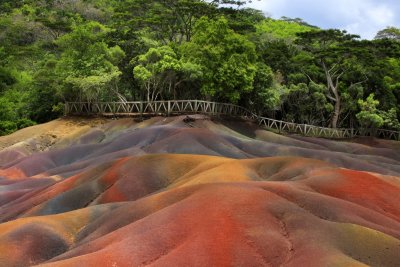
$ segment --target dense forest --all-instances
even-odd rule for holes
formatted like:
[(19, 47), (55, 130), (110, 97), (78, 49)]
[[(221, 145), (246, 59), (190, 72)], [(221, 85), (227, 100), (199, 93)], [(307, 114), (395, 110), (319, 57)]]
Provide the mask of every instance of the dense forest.
[(27, 126), (52, 120), (63, 114), (63, 102), (68, 101), (95, 101), (193, 99), (202, 99), (239, 104), (263, 115), (294, 122), (333, 127), (370, 127), (400, 130), (400, 29), (389, 27), (378, 32), (374, 40), (361, 40), (358, 36), (336, 29), (323, 30), (300, 19), (283, 18), (276, 20), (266, 17), (261, 11), (243, 7), (244, 1), (158, 0), (2, 0), (0, 4), (0, 136)]

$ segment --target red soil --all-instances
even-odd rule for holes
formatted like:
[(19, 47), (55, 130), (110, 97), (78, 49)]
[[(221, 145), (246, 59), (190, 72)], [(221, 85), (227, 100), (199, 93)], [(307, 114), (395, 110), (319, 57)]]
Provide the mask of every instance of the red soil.
[[(80, 138), (78, 144), (62, 149), (32, 155), (8, 164), (0, 173), (0, 266), (118, 266), (380, 266), (397, 266), (400, 261), (400, 185), (396, 164), (399, 160), (394, 149), (355, 144), (347, 145), (327, 140), (304, 139), (291, 141), (289, 137), (262, 135), (263, 141), (250, 138), (249, 129), (240, 129), (240, 124), (224, 126), (208, 122), (196, 122), (199, 129), (190, 129), (177, 119), (158, 120), (153, 119), (142, 124), (135, 124), (125, 120), (102, 126), (103, 141), (92, 141), (100, 136), (97, 131)], [(285, 149), (287, 154), (320, 156), (328, 162), (302, 157), (281, 157), (253, 158), (264, 153), (282, 153)], [(225, 156), (169, 154), (137, 155), (138, 151), (171, 153), (184, 152)], [(349, 164), (377, 173), (341, 168)]]

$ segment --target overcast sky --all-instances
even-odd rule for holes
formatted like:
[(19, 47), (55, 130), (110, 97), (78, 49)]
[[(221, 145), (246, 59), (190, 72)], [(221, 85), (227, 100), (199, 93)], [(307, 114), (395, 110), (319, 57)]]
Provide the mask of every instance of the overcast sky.
[(250, 7), (262, 10), (274, 18), (279, 18), (283, 16), (294, 18), (298, 17), (311, 24), (324, 29), (333, 28), (344, 29), (353, 34), (357, 34), (366, 39), (372, 39), (378, 31), (389, 26), (400, 27), (400, 0), (262, 0), (258, 1), (254, 0), (252, 4), (249, 4)]

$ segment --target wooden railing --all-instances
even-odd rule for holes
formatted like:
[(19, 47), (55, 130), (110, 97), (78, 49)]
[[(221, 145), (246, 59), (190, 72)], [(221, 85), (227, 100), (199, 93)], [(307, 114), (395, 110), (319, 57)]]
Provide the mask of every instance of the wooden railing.
[(125, 102), (101, 102), (97, 103), (79, 102), (67, 102), (65, 105), (65, 115), (87, 115), (91, 114), (124, 116), (141, 115), (145, 114), (154, 115), (164, 114), (168, 116), (178, 114), (203, 114), (215, 116), (216, 115), (226, 115), (235, 117), (239, 117), (256, 121), (261, 126), (268, 129), (274, 130), (280, 133), (294, 133), (306, 136), (333, 138), (352, 138), (358, 136), (371, 136), (384, 139), (396, 140), (400, 140), (400, 132), (381, 129), (368, 129), (338, 128), (336, 129), (276, 120), (260, 116), (238, 105), (198, 100), (172, 100), (168, 101), (157, 101), (149, 102), (145, 101)]

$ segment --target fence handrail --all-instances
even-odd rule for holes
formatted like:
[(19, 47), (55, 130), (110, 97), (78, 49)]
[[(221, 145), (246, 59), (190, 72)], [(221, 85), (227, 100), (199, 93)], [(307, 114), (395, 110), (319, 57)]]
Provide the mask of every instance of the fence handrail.
[(372, 136), (384, 139), (400, 140), (400, 131), (381, 129), (349, 128), (331, 128), (283, 121), (260, 116), (245, 108), (231, 103), (222, 103), (203, 100), (159, 100), (155, 101), (133, 101), (121, 102), (117, 101), (105, 102), (65, 102), (65, 115), (81, 114), (103, 114), (123, 115), (146, 114), (168, 114), (166, 115), (178, 114), (197, 113), (211, 115), (227, 115), (235, 117), (242, 117), (248, 119), (256, 120), (261, 127), (277, 130), (279, 132), (295, 133), (308, 136), (335, 138), (352, 138), (358, 136)]

